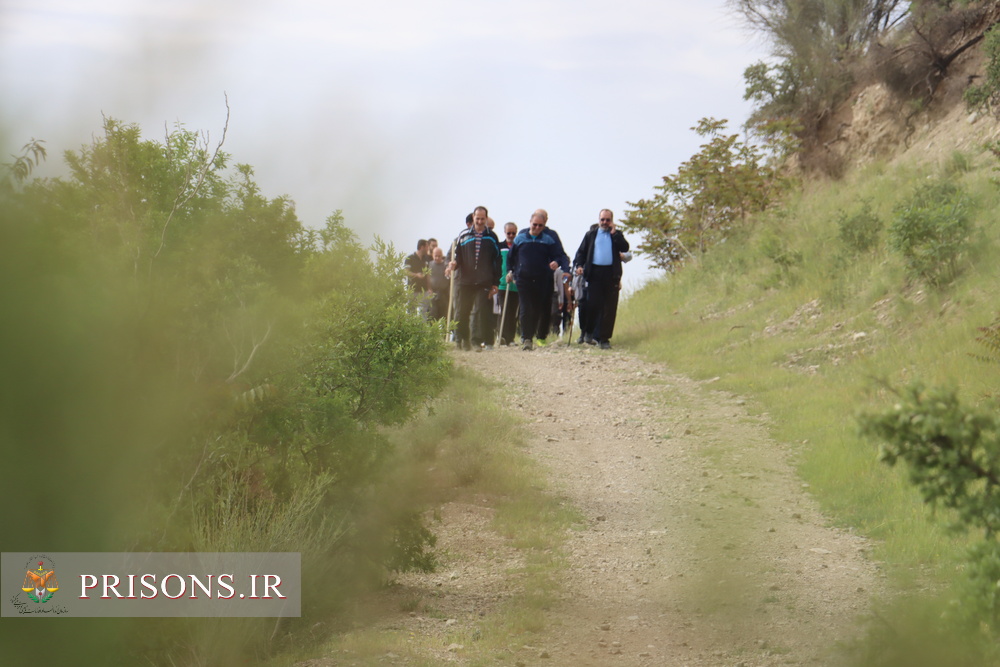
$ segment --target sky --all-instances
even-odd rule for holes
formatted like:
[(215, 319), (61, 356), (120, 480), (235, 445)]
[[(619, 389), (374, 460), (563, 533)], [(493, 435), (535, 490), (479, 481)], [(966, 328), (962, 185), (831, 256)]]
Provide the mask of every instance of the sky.
[[(230, 116), (224, 148), (236, 162), (251, 164), (265, 196), (289, 195), (303, 224), (317, 228), (338, 208), (365, 244), (377, 235), (409, 254), (419, 238), (435, 237), (445, 246), (464, 226), (465, 215), (484, 204), (499, 226), (511, 220), (524, 228), (533, 210), (544, 208), (571, 258), (602, 207), (622, 217), (629, 203), (652, 196), (656, 185), (699, 149), (699, 139), (691, 129), (702, 117), (726, 118), (737, 132), (752, 109), (743, 99), (743, 69), (766, 56), (766, 49), (719, 0), (448, 0), (347, 2), (340, 0), (0, 0), (0, 128), (8, 155), (31, 138), (44, 139), (51, 154), (42, 174), (58, 174), (63, 150), (79, 148), (101, 132), (102, 115), (141, 125), (145, 137), (155, 139), (178, 122), (217, 143)], [(658, 273), (640, 258), (625, 267), (625, 287), (630, 291)]]

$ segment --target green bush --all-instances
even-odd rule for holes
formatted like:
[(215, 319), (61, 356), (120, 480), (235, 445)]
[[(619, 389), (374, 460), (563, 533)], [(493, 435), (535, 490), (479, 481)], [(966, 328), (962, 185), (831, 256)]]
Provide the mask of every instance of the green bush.
[(985, 33), (982, 49), (986, 62), (985, 81), (981, 84), (969, 86), (963, 94), (968, 110), (992, 109), (1000, 98), (1000, 26), (995, 26)]
[(795, 269), (803, 263), (803, 256), (802, 252), (791, 247), (787, 240), (776, 231), (769, 229), (762, 234), (759, 244), (761, 254), (773, 262), (775, 270), (768, 279), (767, 286), (771, 287), (780, 284), (787, 284), (796, 281)]
[(895, 216), (888, 229), (889, 247), (901, 254), (908, 275), (911, 279), (923, 281), (931, 286), (939, 286), (954, 278), (959, 272), (959, 260), (968, 249), (973, 230), (969, 199), (961, 189), (948, 181), (940, 181), (919, 189), (906, 201), (898, 205), (894, 212)]
[(877, 246), (884, 223), (873, 210), (870, 201), (864, 201), (858, 210), (851, 213), (844, 211), (840, 212), (837, 221), (838, 237), (845, 247), (856, 253), (867, 253)]
[(995, 408), (987, 409), (962, 405), (954, 391), (914, 384), (900, 394), (898, 404), (881, 414), (865, 414), (860, 420), (862, 432), (879, 440), (879, 459), (891, 466), (899, 462), (906, 463), (911, 482), (918, 488), (925, 503), (933, 507), (942, 507), (954, 511), (956, 528), (980, 533), (982, 539), (969, 551), (967, 609), (962, 615), (973, 622), (986, 621), (996, 630), (1000, 630), (1000, 496), (1000, 419)]
[[(402, 271), (402, 255), (378, 241), (372, 251), (361, 245), (336, 212), (321, 231), (304, 229), (289, 197), (263, 197), (248, 165), (229, 166), (229, 155), (180, 127), (160, 142), (143, 139), (138, 127), (109, 119), (93, 144), (65, 153), (70, 172), (64, 178), (27, 180), (42, 152), (30, 148), (0, 182), (0, 320), (0, 373), (7, 383), (0, 406), (0, 449), (10, 470), (32, 470), (44, 457), (47, 483), (17, 475), (0, 488), (5, 504), (43, 509), (52, 516), (43, 525), (26, 512), (11, 514), (5, 550), (49, 548), (55, 551), (300, 551), (310, 578), (305, 605), (314, 616), (286, 624), (315, 623), (361, 583), (383, 579), (387, 570), (432, 567), (433, 536), (423, 525), (418, 501), (387, 509), (385, 480), (394, 448), (383, 429), (405, 422), (443, 388), (450, 366), (439, 328), (411, 312)], [(161, 641), (150, 642), (152, 621), (140, 620), (142, 631), (114, 637), (122, 626), (109, 623), (85, 645), (75, 639), (62, 642), (78, 651), (76, 662), (243, 664), (247, 654), (266, 655), (277, 640), (257, 622), (221, 622), (234, 632), (201, 633), (197, 622), (171, 620)], [(126, 645), (133, 660), (114, 660)]]

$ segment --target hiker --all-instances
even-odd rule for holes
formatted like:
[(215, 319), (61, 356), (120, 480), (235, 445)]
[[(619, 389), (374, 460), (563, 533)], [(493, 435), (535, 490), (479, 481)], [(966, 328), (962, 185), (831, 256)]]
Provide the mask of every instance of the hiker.
[(427, 271), (430, 256), (428, 248), (428, 240), (420, 239), (417, 244), (417, 250), (406, 258), (405, 265), (408, 284), (415, 296), (418, 306), (418, 311), (422, 316), (427, 317), (430, 303), (429, 286)]
[(499, 287), (500, 291), (497, 296), (500, 300), (502, 311), (501, 315), (502, 323), (500, 334), (500, 344), (505, 346), (513, 343), (517, 330), (519, 303), (519, 298), (516, 283), (508, 279), (508, 255), (518, 231), (516, 223), (509, 222), (504, 225), (504, 239), (500, 241), (500, 246), (502, 262), (502, 272)]
[(521, 324), (522, 348), (529, 351), (533, 349), (533, 341), (536, 336), (540, 345), (544, 346), (549, 332), (551, 313), (551, 302), (554, 288), (553, 271), (558, 268), (569, 272), (569, 261), (557, 233), (547, 228), (548, 214), (544, 209), (538, 209), (531, 216), (529, 226), (518, 233), (508, 254), (508, 274), (516, 284), (519, 296), (519, 313)]
[(445, 261), (443, 248), (435, 247), (433, 251), (432, 261), (429, 265), (429, 288), (431, 293), (430, 310), (430, 318), (436, 321), (445, 317), (449, 300), (448, 296), (450, 285), (446, 272), (447, 265)]
[[(473, 224), (457, 238), (453, 257), (449, 267), (451, 273), (457, 271), (456, 343), (460, 350), (471, 350), (474, 344), (478, 352), (483, 348), (492, 349), (494, 340), (491, 336), (493, 329), (489, 321), (493, 314), (492, 297), (497, 293), (501, 269), (501, 258), (499, 244), (495, 236), (486, 227), (488, 213), (486, 207), (480, 206), (473, 211)], [(469, 322), (473, 317), (473, 310), (475, 322)]]
[(612, 211), (603, 208), (599, 214), (599, 225), (587, 232), (574, 258), (577, 275), (583, 276), (586, 281), (586, 325), (581, 318), (581, 327), (587, 327), (583, 334), (585, 342), (593, 342), (603, 349), (610, 349), (614, 328), (621, 285), (623, 256), (629, 252), (629, 243), (615, 225)]

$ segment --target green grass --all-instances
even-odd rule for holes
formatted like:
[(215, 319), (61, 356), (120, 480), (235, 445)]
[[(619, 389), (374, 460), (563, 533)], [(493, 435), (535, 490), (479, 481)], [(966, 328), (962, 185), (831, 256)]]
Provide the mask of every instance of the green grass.
[[(856, 418), (860, 412), (884, 409), (893, 403), (893, 394), (884, 386), (902, 387), (916, 380), (958, 388), (962, 397), (973, 403), (1000, 387), (1000, 367), (975, 360), (977, 328), (997, 318), (1000, 281), (1000, 229), (993, 214), (1000, 200), (990, 160), (967, 154), (949, 161), (946, 169), (976, 201), (975, 222), (979, 232), (975, 246), (963, 259), (962, 272), (953, 282), (936, 289), (907, 280), (901, 260), (882, 244), (870, 253), (857, 256), (841, 245), (837, 235), (837, 217), (866, 199), (888, 225), (898, 202), (929, 179), (942, 176), (936, 167), (875, 165), (835, 183), (812, 183), (789, 198), (782, 211), (764, 216), (730, 242), (711, 250), (700, 263), (647, 286), (626, 300), (620, 312), (616, 338), (623, 344), (696, 378), (720, 377), (717, 387), (747, 396), (749, 409), (769, 413), (774, 437), (798, 451), (799, 472), (832, 520), (877, 540), (874, 558), (882, 563), (900, 591), (929, 584), (950, 586), (956, 582), (970, 539), (947, 531), (948, 513), (931, 514), (901, 469), (891, 469), (877, 461), (877, 443), (860, 439)], [(778, 235), (786, 248), (800, 254), (803, 260), (784, 273), (762, 251), (761, 237)]]

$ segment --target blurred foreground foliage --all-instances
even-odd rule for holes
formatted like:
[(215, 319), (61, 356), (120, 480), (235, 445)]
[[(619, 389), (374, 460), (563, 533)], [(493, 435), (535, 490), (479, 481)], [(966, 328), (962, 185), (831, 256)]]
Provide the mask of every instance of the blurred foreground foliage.
[[(383, 479), (393, 448), (383, 429), (404, 422), (445, 386), (450, 367), (438, 329), (414, 314), (400, 271), (402, 257), (378, 239), (371, 250), (361, 245), (336, 211), (319, 231), (302, 227), (289, 197), (264, 197), (249, 165), (237, 164), (205, 135), (178, 126), (161, 141), (144, 140), (137, 126), (106, 118), (101, 137), (63, 156), (70, 173), (64, 178), (30, 180), (31, 166), (45, 156), (29, 144), (0, 180), (0, 378), (0, 442), (4, 465), (3, 551), (301, 551), (305, 600), (310, 623), (336, 607), (354, 585), (384, 577), (388, 570), (430, 566), (433, 537), (422, 525), (416, 503), (388, 513), (381, 508), (392, 491)], [(78, 633), (52, 659), (61, 664), (228, 664), (266, 651), (274, 619), (228, 619), (192, 624), (183, 619), (61, 619)], [(37, 644), (6, 623), (2, 639), (6, 656), (30, 659)], [(179, 634), (213, 635), (223, 626), (242, 636), (238, 642), (181, 640)], [(138, 640), (119, 642), (127, 626)], [(115, 659), (113, 651), (128, 651), (132, 658)]]

